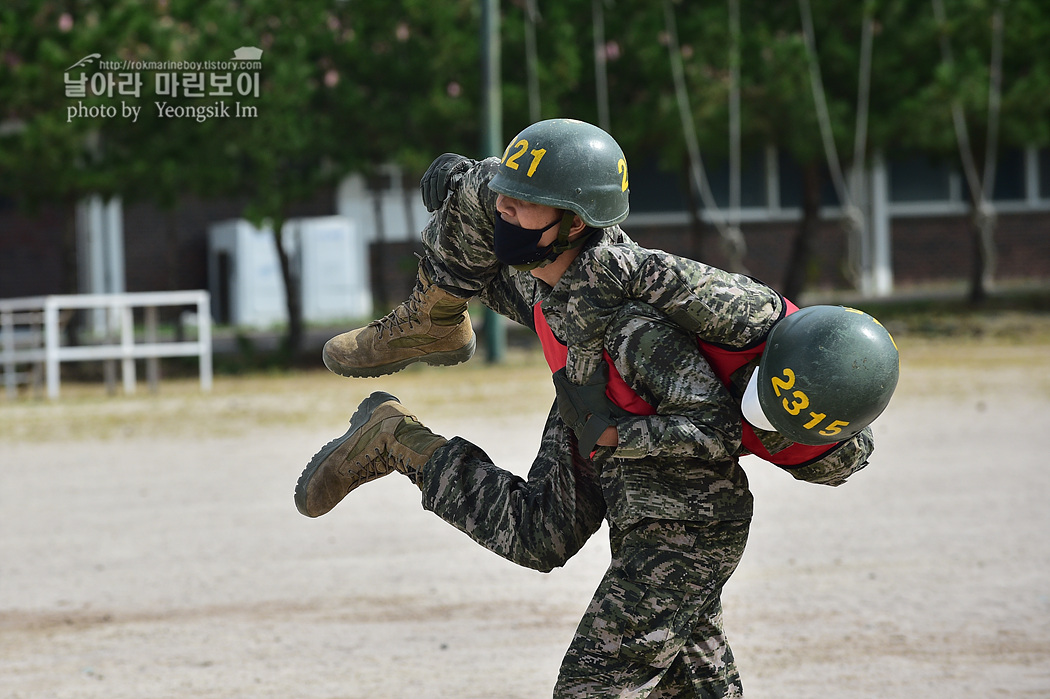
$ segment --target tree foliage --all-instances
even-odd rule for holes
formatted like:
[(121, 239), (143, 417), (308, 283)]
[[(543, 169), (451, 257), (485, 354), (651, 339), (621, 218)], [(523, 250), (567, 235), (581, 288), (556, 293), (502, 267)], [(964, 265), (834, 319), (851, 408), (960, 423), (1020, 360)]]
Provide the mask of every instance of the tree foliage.
[[(479, 10), (478, 0), (337, 0), (217, 0), (137, 2), (130, 0), (16, 0), (0, 8), (0, 194), (26, 205), (72, 201), (94, 192), (171, 207), (186, 193), (243, 200), (246, 218), (283, 222), (292, 206), (348, 173), (393, 161), (418, 174), (442, 150), (478, 155), (481, 141)], [(1050, 17), (1041, 0), (943, 0), (949, 22), (939, 26), (929, 0), (811, 0), (816, 47), (835, 147), (848, 168), (855, 138), (861, 27), (866, 13), (875, 21), (867, 149), (909, 149), (953, 162), (958, 157), (950, 109), (953, 99), (961, 104), (978, 153), (987, 129), (991, 12), (1002, 7), (1005, 18), (1000, 148), (1050, 142)], [(538, 1), (537, 65), (543, 117), (566, 116), (597, 122), (595, 50), (605, 58), (613, 132), (630, 155), (656, 154), (667, 169), (682, 172), (684, 143), (671, 76), (667, 31), (660, 3), (598, 0)], [(742, 0), (740, 45), (741, 147), (746, 158), (774, 145), (810, 174), (818, 193), (825, 159), (809, 77), (799, 2)], [(145, 71), (139, 119), (68, 117), (68, 107), (116, 104), (118, 98), (66, 96), (64, 74), (77, 60), (96, 52), (105, 60), (226, 61), (240, 45), (264, 49), (258, 97), (240, 100), (258, 110), (255, 118), (173, 119), (158, 115), (152, 73)], [(678, 2), (673, 5), (693, 118), (705, 160), (713, 164), (728, 158), (730, 63), (729, 2)], [(503, 138), (517, 132), (530, 121), (526, 86), (525, 0), (513, 0), (502, 7)], [(592, 36), (595, 1), (603, 2), (605, 43), (595, 48)], [(954, 48), (954, 63), (943, 61), (938, 41), (946, 31)], [(171, 97), (171, 104), (204, 104), (214, 100)]]

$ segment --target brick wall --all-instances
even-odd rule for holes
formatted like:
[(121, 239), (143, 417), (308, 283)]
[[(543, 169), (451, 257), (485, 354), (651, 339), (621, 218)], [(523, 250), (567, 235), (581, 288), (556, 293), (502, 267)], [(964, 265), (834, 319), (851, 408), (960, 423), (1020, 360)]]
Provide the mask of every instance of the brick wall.
[(411, 292), (416, 281), (418, 266), (417, 254), (423, 254), (422, 242), (417, 239), (413, 241), (383, 242), (372, 242), (369, 247), (371, 282), (373, 301), (377, 311), (384, 312), (406, 299)]
[(207, 230), (211, 223), (238, 217), (241, 209), (236, 203), (187, 201), (169, 211), (160, 210), (152, 206), (139, 204), (125, 207), (124, 218), (124, 235), (126, 286), (128, 291), (151, 291), (208, 288), (207, 269)]
[[(963, 279), (968, 277), (974, 258), (973, 240), (969, 222), (966, 217), (952, 217), (930, 218), (894, 219), (892, 230), (893, 260), (895, 283), (906, 284)], [(996, 236), (997, 261), (995, 273), (998, 279), (1026, 279), (1037, 278), (1050, 279), (1050, 214), (1033, 214), (999, 215)]]
[[(148, 291), (208, 288), (207, 269), (208, 229), (211, 224), (240, 217), (244, 207), (242, 202), (231, 200), (204, 201), (196, 199), (186, 199), (168, 212), (150, 205), (140, 204), (125, 207), (124, 220), (126, 287), (128, 291)], [(325, 191), (310, 200), (292, 208), (288, 217), (324, 216), (334, 214), (333, 199), (331, 191)]]

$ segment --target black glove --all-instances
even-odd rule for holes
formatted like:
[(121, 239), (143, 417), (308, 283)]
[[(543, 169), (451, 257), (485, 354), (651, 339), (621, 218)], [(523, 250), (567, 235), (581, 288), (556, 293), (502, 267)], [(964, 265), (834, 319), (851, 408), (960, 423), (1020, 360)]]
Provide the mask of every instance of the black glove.
[(605, 429), (615, 424), (615, 418), (630, 415), (609, 400), (605, 392), (608, 379), (608, 364), (603, 361), (599, 367), (583, 385), (573, 384), (568, 378), (564, 367), (553, 375), (556, 390), (559, 412), (564, 422), (573, 430), (577, 437), (580, 456), (588, 459), (598, 440)]
[(474, 162), (463, 156), (452, 153), (444, 153), (433, 161), (424, 174), (420, 181), (420, 189), (423, 202), (428, 211), (432, 212), (440, 208), (448, 192), (448, 183), (453, 171), (465, 163), (469, 164)]

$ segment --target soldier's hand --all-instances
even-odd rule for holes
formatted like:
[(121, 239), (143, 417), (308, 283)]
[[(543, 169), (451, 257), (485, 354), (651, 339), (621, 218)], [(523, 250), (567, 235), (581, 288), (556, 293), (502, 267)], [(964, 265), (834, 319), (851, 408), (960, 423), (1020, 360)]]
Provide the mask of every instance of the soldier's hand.
[(628, 414), (610, 401), (605, 392), (608, 379), (608, 365), (603, 361), (598, 368), (583, 385), (576, 385), (569, 380), (564, 368), (555, 373), (553, 378), (556, 389), (559, 412), (564, 422), (573, 430), (577, 437), (580, 455), (587, 459), (599, 441), (607, 442), (609, 436), (608, 429), (615, 426), (615, 419)]
[(420, 189), (423, 202), (428, 211), (432, 212), (440, 208), (447, 195), (449, 181), (452, 175), (460, 169), (465, 169), (474, 162), (467, 157), (452, 153), (444, 153), (434, 160), (424, 174), (420, 181)]

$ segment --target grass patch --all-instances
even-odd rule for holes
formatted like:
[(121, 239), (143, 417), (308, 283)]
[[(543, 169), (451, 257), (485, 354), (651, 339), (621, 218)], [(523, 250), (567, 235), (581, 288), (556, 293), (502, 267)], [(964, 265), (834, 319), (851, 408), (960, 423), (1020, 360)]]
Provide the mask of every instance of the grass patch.
[(364, 397), (379, 389), (396, 395), (407, 405), (425, 415), (450, 410), (466, 417), (475, 415), (512, 414), (523, 406), (547, 408), (554, 395), (549, 371), (538, 352), (508, 351), (504, 364), (488, 365), (480, 356), (458, 367), (413, 366), (395, 375), (372, 379), (345, 379), (322, 369), (268, 371), (237, 375), (216, 375), (211, 393), (202, 393), (196, 378), (165, 379), (156, 394), (149, 394), (141, 383), (135, 396), (107, 396), (102, 384), (81, 382), (63, 383), (60, 401), (28, 398), (0, 403), (0, 443), (15, 441), (62, 441), (88, 439), (100, 440), (163, 437), (233, 437), (261, 428), (328, 429), (334, 421), (345, 421)]

